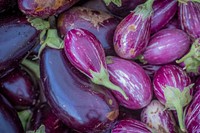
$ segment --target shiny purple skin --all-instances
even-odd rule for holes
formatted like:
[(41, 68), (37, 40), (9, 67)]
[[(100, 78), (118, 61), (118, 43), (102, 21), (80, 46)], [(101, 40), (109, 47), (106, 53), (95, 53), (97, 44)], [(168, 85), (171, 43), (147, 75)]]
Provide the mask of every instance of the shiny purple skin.
[(25, 14), (30, 16), (37, 17), (46, 18), (53, 15), (56, 15), (68, 9), (78, 2), (80, 0), (18, 0), (18, 6), (21, 11)]
[(48, 102), (54, 113), (59, 119), (63, 121), (63, 123), (76, 130), (83, 132), (93, 132), (91, 133), (102, 131), (111, 126), (111, 125), (117, 117), (119, 112), (117, 111), (119, 110), (118, 105), (115, 99), (109, 91), (101, 86), (98, 86), (94, 84), (84, 75), (77, 70), (73, 65), (69, 63), (65, 54), (64, 50), (58, 50), (47, 47), (42, 51), (41, 57), (40, 67), (41, 73), (41, 78), (44, 88), (44, 92)]
[(82, 28), (87, 30), (94, 34), (96, 37), (101, 43), (105, 51), (106, 55), (113, 55), (114, 51), (113, 44), (113, 37), (115, 29), (119, 23), (121, 21), (120, 20), (113, 16), (107, 13), (96, 10), (88, 9), (90, 8), (80, 7), (75, 7), (61, 14), (60, 15), (58, 19), (58, 28), (60, 33), (62, 37), (66, 35), (69, 30), (77, 28)]
[(179, 22), (182, 28), (192, 39), (196, 39), (200, 37), (200, 27), (199, 29), (200, 21), (200, 3), (196, 2), (188, 1), (187, 4), (184, 4), (179, 2), (179, 6), (178, 10), (179, 20), (181, 22)]
[(30, 108), (34, 106), (38, 97), (39, 93), (38, 87), (33, 74), (25, 68), (21, 67), (17, 67), (17, 68), (4, 77), (0, 79), (0, 93), (5, 96), (14, 107), (18, 110), (22, 110)]
[(0, 117), (1, 115), (0, 120), (0, 132), (3, 133), (24, 133), (24, 131), (20, 120), (18, 116), (16, 111), (10, 103), (0, 94)]
[(155, 130), (156, 132), (161, 133), (176, 133), (178, 132), (176, 126), (176, 122), (171, 111), (170, 110), (166, 110), (164, 106), (157, 100), (153, 100), (148, 106), (144, 108), (141, 114), (141, 121), (145, 123), (151, 128)]
[(148, 45), (143, 54), (143, 57), (144, 61), (148, 63), (148, 64), (161, 65), (165, 64), (170, 63), (182, 57), (190, 48), (190, 39), (188, 35), (183, 31), (178, 29), (163, 29), (153, 35), (150, 40)]
[(123, 119), (125, 120), (120, 120), (115, 126), (112, 130), (111, 132), (114, 133), (150, 133), (152, 132), (148, 129), (147, 125), (146, 125), (142, 122), (137, 120), (131, 119)]
[(137, 15), (133, 12), (132, 12), (122, 20), (117, 27), (114, 34), (113, 41), (115, 51), (117, 54), (119, 56), (123, 58), (130, 59), (134, 58), (140, 54), (144, 51), (149, 41), (150, 37), (150, 32), (151, 16), (148, 17), (143, 20), (142, 15)]
[(119, 92), (113, 91), (112, 91), (114, 95), (120, 104), (121, 105), (127, 108), (132, 109), (140, 109), (144, 107), (148, 104), (149, 104), (152, 98), (152, 85), (149, 77), (145, 72), (143, 68), (136, 63), (132, 61), (130, 61), (116, 57), (112, 56), (111, 56), (106, 60), (108, 61), (107, 64), (108, 70), (110, 77), (111, 82), (112, 82), (124, 90), (124, 91), (129, 98), (129, 100), (125, 100)]
[(158, 0), (154, 2), (153, 7), (153, 12), (154, 12), (152, 16), (151, 23), (151, 34), (152, 34), (159, 31), (161, 29), (171, 20), (176, 13), (178, 6), (178, 2), (175, 0)]
[(181, 91), (183, 91), (184, 87), (190, 86), (191, 82), (190, 78), (184, 70), (178, 66), (168, 64), (170, 65), (164, 65), (155, 73), (153, 83), (154, 88), (154, 92), (159, 101), (163, 104), (165, 104), (166, 100), (164, 94), (164, 90), (167, 84), (168, 87), (169, 86), (177, 88)]
[(198, 133), (200, 129), (200, 101), (199, 103), (200, 99), (200, 91), (196, 91), (198, 92), (194, 95), (193, 100), (189, 105), (187, 108), (187, 109), (185, 117), (185, 125), (188, 132), (189, 133)]
[(18, 15), (14, 14), (13, 16), (10, 16), (6, 18), (2, 18), (0, 21), (0, 32), (1, 36), (0, 37), (0, 72), (10, 68), (18, 65), (21, 60), (28, 54), (39, 41), (39, 31), (38, 31), (28, 23), (25, 16)]

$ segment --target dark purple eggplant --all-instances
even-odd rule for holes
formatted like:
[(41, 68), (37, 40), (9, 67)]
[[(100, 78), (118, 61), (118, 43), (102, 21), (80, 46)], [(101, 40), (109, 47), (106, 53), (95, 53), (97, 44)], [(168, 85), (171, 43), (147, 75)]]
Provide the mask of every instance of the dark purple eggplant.
[(173, 18), (176, 13), (178, 6), (178, 2), (175, 0), (156, 0), (153, 5), (153, 14), (151, 22), (151, 34), (155, 33), (161, 29)]
[(73, 6), (73, 5), (79, 1), (80, 0), (27, 0), (18, 0), (18, 6), (19, 8), (24, 14), (36, 17), (46, 18), (53, 15), (56, 15), (68, 9)]
[(178, 131), (176, 126), (176, 122), (171, 111), (167, 110), (165, 110), (165, 107), (157, 100), (153, 100), (149, 105), (142, 110), (141, 117), (141, 121), (147, 124), (150, 128), (154, 129), (157, 133), (177, 133)]
[(192, 92), (193, 84), (191, 84), (191, 80), (190, 78), (184, 70), (180, 67), (175, 65), (172, 65), (168, 64), (170, 65), (165, 65), (163, 66), (155, 73), (153, 83), (154, 88), (154, 92), (156, 96), (161, 103), (165, 105), (165, 107), (177, 111), (178, 119), (180, 128), (182, 131), (186, 131), (183, 121), (183, 107), (184, 107), (188, 104), (189, 104), (192, 98)]
[(188, 0), (190, 1), (183, 2), (179, 2), (179, 6), (178, 11), (179, 21), (182, 28), (189, 36), (190, 34), (190, 37), (194, 40), (200, 37), (200, 27), (199, 29), (200, 21), (200, 1), (196, 2), (192, 2), (196, 0)]
[(9, 101), (17, 110), (21, 110), (33, 107), (36, 103), (39, 94), (38, 87), (38, 86), (35, 79), (34, 80), (34, 76), (31, 72), (31, 71), (26, 68), (22, 67), (17, 67), (17, 68), (4, 77), (0, 79), (0, 93), (6, 97)]
[(151, 18), (152, 14), (152, 5), (154, 0), (146, 0), (148, 1), (141, 5), (140, 5), (132, 12), (121, 21), (117, 27), (114, 34), (113, 41), (115, 51), (117, 54), (119, 56), (123, 58), (129, 59), (133, 59), (144, 51), (149, 41), (150, 37)]
[(6, 18), (2, 18), (0, 21), (0, 35), (1, 33), (0, 40), (0, 72), (4, 71), (7, 69), (18, 65), (19, 63), (31, 50), (39, 41), (39, 31), (38, 31), (28, 23), (26, 18), (25, 17), (25, 16), (18, 15), (14, 15)]
[(10, 10), (8, 9), (12, 9), (17, 3), (17, 0), (0, 0), (0, 13), (5, 13), (3, 12)]
[(58, 28), (61, 35), (63, 38), (67, 33), (69, 30), (77, 28), (82, 28), (87, 30), (94, 34), (101, 43), (105, 51), (106, 55), (115, 55), (114, 49), (113, 46), (113, 37), (115, 29), (119, 23), (121, 21), (120, 20), (111, 15), (107, 13), (96, 10), (88, 9), (90, 8), (80, 7), (75, 7), (63, 13), (59, 16), (58, 21)]
[(13, 107), (7, 100), (8, 99), (4, 98), (0, 93), (0, 117), (1, 115), (0, 120), (0, 132), (3, 133), (24, 133), (24, 131), (21, 123), (16, 111)]
[(40, 68), (41, 74), (41, 78), (44, 88), (44, 92), (48, 102), (53, 112), (63, 123), (76, 130), (83, 132), (96, 132), (104, 130), (112, 124), (117, 117), (119, 112), (118, 111), (118, 105), (116, 101), (110, 92), (106, 89), (101, 86), (98, 86), (92, 83), (86, 76), (81, 73), (74, 67), (70, 63), (65, 55), (64, 50), (60, 50), (46, 47), (41, 54)]
[(127, 15), (139, 5), (144, 3), (145, 2), (147, 1), (145, 0), (102, 0), (105, 4), (109, 11), (118, 16), (123, 17), (127, 16)]
[(147, 125), (146, 125), (142, 122), (137, 120), (131, 119), (123, 119), (125, 120), (120, 120), (115, 126), (112, 130), (111, 132), (114, 133), (150, 133), (152, 132), (148, 129)]

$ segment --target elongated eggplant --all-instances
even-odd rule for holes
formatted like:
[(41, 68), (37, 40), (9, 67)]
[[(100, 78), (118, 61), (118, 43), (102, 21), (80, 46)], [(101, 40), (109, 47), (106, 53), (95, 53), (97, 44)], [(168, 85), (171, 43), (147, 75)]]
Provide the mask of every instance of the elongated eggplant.
[(18, 6), (19, 8), (24, 14), (36, 17), (48, 18), (47, 17), (61, 13), (63, 11), (68, 9), (80, 0), (28, 0), (30, 1), (24, 0), (18, 0)]
[[(183, 31), (178, 29), (163, 29), (156, 33), (152, 36), (149, 43), (147, 47), (142, 55), (141, 59), (146, 63), (157, 65), (165, 64), (170, 63), (180, 58), (189, 50), (190, 46), (190, 39), (188, 35)], [(171, 50), (172, 49), (174, 50)]]
[(113, 41), (115, 51), (117, 54), (119, 56), (123, 58), (130, 59), (134, 58), (140, 54), (144, 51), (149, 41), (150, 37), (151, 18), (152, 14), (152, 5), (154, 0), (148, 0), (147, 2), (137, 7), (136, 9), (123, 19), (117, 27), (114, 34)]
[(44, 88), (44, 92), (48, 102), (54, 114), (67, 125), (71, 128), (83, 132), (95, 132), (102, 131), (111, 125), (118, 116), (118, 105), (116, 101), (110, 92), (101, 86), (98, 86), (92, 83), (86, 76), (81, 73), (74, 67), (70, 63), (65, 55), (64, 50), (60, 50), (46, 47), (41, 54), (41, 60), (40, 64), (41, 78)]
[(24, 133), (24, 131), (21, 123), (16, 111), (13, 107), (7, 100), (7, 99), (0, 94), (0, 117), (1, 115), (0, 120), (0, 132), (3, 133)]
[(5, 71), (7, 69), (18, 65), (22, 58), (24, 58), (39, 41), (39, 34), (38, 36), (39, 31), (38, 31), (28, 23), (25, 16), (23, 16), (19, 15), (15, 16), (14, 15), (7, 18), (2, 18), (0, 21), (0, 35), (1, 33), (0, 40), (0, 72), (3, 71)]
[(154, 88), (154, 92), (156, 96), (161, 103), (165, 105), (165, 107), (177, 111), (178, 119), (180, 128), (182, 131), (186, 131), (183, 121), (183, 107), (184, 107), (188, 104), (189, 104), (192, 98), (192, 92), (193, 84), (191, 84), (191, 82), (190, 78), (187, 74), (182, 68), (175, 65), (172, 65), (168, 64), (170, 65), (165, 65), (163, 66), (155, 73), (153, 83)]
[(105, 51), (106, 55), (113, 55), (114, 51), (113, 44), (113, 37), (115, 29), (119, 23), (121, 21), (120, 20), (113, 16), (107, 13), (98, 11), (99, 10), (93, 10), (88, 8), (82, 7), (75, 7), (63, 13), (59, 16), (58, 21), (58, 28), (62, 37), (64, 37), (67, 33), (69, 30), (77, 28), (82, 28), (87, 30), (94, 34), (101, 43)]
[(127, 100), (123, 98), (121, 94), (115, 91), (113, 91), (114, 96), (116, 97), (119, 103), (127, 108), (132, 109), (140, 109), (144, 107), (149, 104), (152, 98), (152, 86), (151, 81), (149, 77), (145, 72), (143, 68), (136, 63), (132, 61), (130, 61), (116, 57), (112, 56), (107, 56), (107, 64), (108, 70), (110, 77), (111, 82), (112, 82), (122, 88), (124, 92), (125, 92), (129, 99)]
[(167, 110), (165, 110), (165, 107), (157, 100), (153, 100), (149, 105), (142, 110), (141, 117), (141, 121), (145, 123), (151, 128), (155, 130), (156, 132), (161, 133), (177, 133), (178, 131), (176, 126), (176, 122), (171, 111)]

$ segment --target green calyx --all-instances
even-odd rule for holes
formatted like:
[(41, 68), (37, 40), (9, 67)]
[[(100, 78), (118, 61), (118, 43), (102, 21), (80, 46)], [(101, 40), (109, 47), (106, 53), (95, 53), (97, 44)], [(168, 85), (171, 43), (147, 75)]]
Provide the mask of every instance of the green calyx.
[(29, 121), (31, 117), (32, 113), (30, 110), (23, 110), (25, 111), (18, 112), (18, 115), (22, 124), (23, 128), (26, 129), (27, 124)]
[(184, 132), (186, 131), (183, 118), (184, 118), (183, 113), (183, 107), (187, 105), (192, 100), (192, 96), (190, 95), (190, 91), (194, 84), (192, 84), (184, 88), (184, 90), (182, 92), (177, 88), (169, 86), (166, 86), (164, 90), (164, 95), (166, 100), (165, 107), (173, 110), (176, 110), (177, 112), (179, 125), (181, 130)]
[(95, 72), (91, 70), (90, 69), (91, 76), (92, 74), (92, 79), (91, 79), (93, 83), (100, 85), (102, 85), (112, 90), (117, 91), (121, 94), (122, 94), (123, 97), (127, 100), (129, 99), (123, 90), (119, 87), (112, 83), (109, 79), (109, 75), (107, 71), (104, 67), (102, 63), (101, 65), (100, 72)]
[(119, 7), (123, 6), (122, 5), (122, 1), (120, 0), (104, 0), (104, 1), (107, 7), (111, 2), (114, 4)]
[(142, 15), (143, 20), (152, 15), (153, 9), (152, 7), (154, 0), (147, 0), (144, 4), (138, 5), (134, 11), (136, 15)]
[(26, 133), (45, 133), (45, 126), (43, 124), (35, 131), (26, 131)]
[(179, 3), (187, 4), (187, 2), (192, 1), (192, 2), (196, 2), (200, 3), (200, 0), (178, 0)]

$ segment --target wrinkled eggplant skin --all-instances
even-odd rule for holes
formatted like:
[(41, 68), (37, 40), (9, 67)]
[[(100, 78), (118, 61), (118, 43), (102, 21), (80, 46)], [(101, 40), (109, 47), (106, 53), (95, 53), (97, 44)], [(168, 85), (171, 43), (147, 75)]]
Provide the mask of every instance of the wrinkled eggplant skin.
[(112, 91), (114, 95), (120, 104), (121, 105), (127, 108), (132, 109), (140, 109), (144, 107), (149, 104), (152, 98), (152, 86), (151, 81), (149, 77), (145, 72), (143, 68), (136, 63), (132, 61), (130, 61), (116, 57), (112, 56), (109, 60), (110, 63), (107, 63), (109, 73), (111, 82), (115, 84), (124, 90), (124, 91), (129, 98), (128, 100), (124, 99), (120, 93), (115, 91)]
[(26, 68), (20, 67), (18, 67), (10, 73), (4, 77), (0, 79), (0, 93), (5, 96), (14, 107), (18, 110), (22, 110), (27, 109), (33, 107), (36, 103), (37, 97), (38, 99), (39, 92), (37, 84), (34, 78), (34, 75)]
[(113, 46), (113, 37), (115, 29), (119, 23), (121, 21), (115, 17), (104, 12), (101, 12), (97, 10), (93, 10), (88, 8), (82, 7), (75, 7), (63, 13), (59, 16), (58, 21), (58, 28), (61, 35), (63, 37), (66, 35), (69, 30), (77, 28), (82, 28), (87, 30), (94, 34), (101, 43), (105, 51), (105, 54), (108, 55), (115, 55), (114, 49)]
[(111, 125), (113, 121), (117, 118), (118, 114), (118, 105), (116, 101), (110, 92), (101, 86), (93, 85), (90, 80), (71, 65), (67, 59), (64, 50), (58, 50), (46, 47), (42, 53), (41, 56), (40, 68), (41, 72), (41, 78), (44, 88), (45, 95), (49, 104), (52, 109), (54, 114), (67, 125), (72, 128), (78, 131), (85, 132), (97, 132), (102, 131)]
[(151, 21), (151, 34), (152, 34), (160, 30), (161, 29), (172, 19), (176, 12), (178, 7), (178, 2), (175, 0), (158, 0), (153, 3), (153, 13)]
[(20, 120), (15, 109), (13, 107), (7, 100), (7, 99), (0, 94), (0, 117), (1, 115), (0, 120), (0, 132), (3, 133), (24, 133), (24, 131)]
[(149, 105), (142, 110), (141, 117), (141, 121), (145, 123), (151, 128), (155, 130), (159, 133), (176, 133), (178, 132), (176, 128), (176, 122), (171, 111), (169, 110), (165, 110), (165, 107), (157, 100), (153, 100)]
[(27, 0), (18, 0), (18, 6), (19, 8), (24, 14), (36, 17), (46, 18), (53, 15), (56, 15), (68, 9), (79, 1), (80, 0)]
[(181, 3), (179, 2), (178, 14), (179, 18), (179, 22), (181, 26), (182, 29), (194, 40), (200, 37), (200, 27), (199, 29), (200, 21), (200, 3), (196, 2), (188, 1), (187, 4)]
[(26, 56), (39, 41), (39, 31), (38, 31), (28, 23), (25, 17), (26, 16), (15, 15), (17, 16), (11, 16), (6, 18), (2, 18), (0, 21), (0, 35), (1, 33), (0, 40), (0, 73), (6, 70), (7, 69), (18, 65), (21, 60)]
[(130, 119), (126, 119), (118, 121), (118, 122), (112, 130), (111, 132), (114, 133), (130, 133), (128, 132), (132, 133), (130, 132), (139, 133), (151, 133), (151, 132), (143, 122), (136, 120), (132, 119), (128, 118)]
[(17, 4), (17, 0), (0, 0), (0, 14), (3, 13), (4, 13), (15, 6)]
[(185, 121), (185, 125), (188, 132), (189, 133), (198, 133), (200, 128), (200, 103), (199, 104), (200, 98), (200, 91), (197, 91), (193, 98), (192, 102), (189, 105), (186, 110)]
[(122, 6), (118, 7), (118, 6), (111, 2), (108, 6), (105, 7), (107, 7), (109, 11), (118, 16), (123, 17), (127, 16), (130, 12), (134, 10), (137, 6), (146, 2), (146, 0), (133, 0), (135, 1), (131, 0), (121, 0), (122, 4)]
[(182, 57), (189, 50), (190, 46), (190, 39), (188, 35), (183, 31), (178, 29), (163, 29), (153, 35), (150, 39), (149, 43), (143, 54), (143, 58), (147, 63), (157, 65), (161, 65), (169, 63), (171, 63), (176, 60)]

